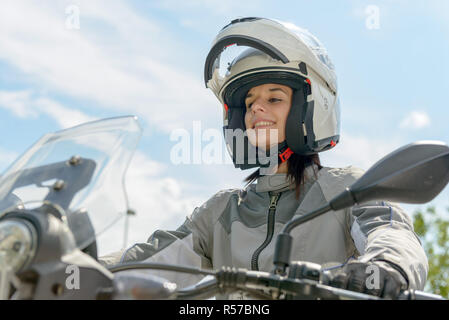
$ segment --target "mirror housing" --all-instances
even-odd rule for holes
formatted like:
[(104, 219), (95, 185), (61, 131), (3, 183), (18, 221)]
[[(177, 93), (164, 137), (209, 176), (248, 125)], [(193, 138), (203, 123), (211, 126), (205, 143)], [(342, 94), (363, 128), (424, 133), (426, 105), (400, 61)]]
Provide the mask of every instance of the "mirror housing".
[(338, 210), (351, 206), (356, 203), (361, 203), (373, 200), (385, 200), (389, 201), (416, 204), (426, 203), (433, 199), (442, 191), (449, 181), (449, 148), (445, 143), (436, 141), (422, 141), (409, 144), (394, 151), (383, 158), (376, 163), (361, 177), (352, 185), (339, 195), (330, 201), (330, 207), (334, 210)]

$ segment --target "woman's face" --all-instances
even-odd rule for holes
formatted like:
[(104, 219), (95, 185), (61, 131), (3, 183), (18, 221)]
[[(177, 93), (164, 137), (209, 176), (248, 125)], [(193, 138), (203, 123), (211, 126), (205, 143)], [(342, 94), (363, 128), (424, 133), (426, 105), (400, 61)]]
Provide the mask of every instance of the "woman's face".
[(258, 146), (266, 150), (270, 147), (285, 140), (285, 132), (286, 120), (291, 107), (292, 93), (292, 89), (288, 86), (277, 84), (265, 84), (254, 87), (248, 91), (245, 101), (246, 108), (245, 123), (249, 140), (254, 146)]

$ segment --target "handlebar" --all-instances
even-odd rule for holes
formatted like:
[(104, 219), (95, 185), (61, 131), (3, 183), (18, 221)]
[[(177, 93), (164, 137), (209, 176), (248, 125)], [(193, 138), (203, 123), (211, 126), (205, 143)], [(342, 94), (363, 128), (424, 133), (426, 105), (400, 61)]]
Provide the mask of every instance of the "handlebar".
[[(238, 291), (243, 291), (255, 298), (267, 300), (280, 299), (292, 299), (315, 300), (319, 299), (328, 300), (328, 299), (337, 300), (349, 299), (356, 300), (382, 300), (383, 298), (371, 295), (333, 287), (323, 283), (319, 280), (303, 277), (296, 278), (259, 271), (252, 271), (227, 267), (215, 271), (157, 263), (146, 263), (137, 267), (140, 269), (155, 269), (206, 275), (213, 278), (204, 281), (192, 286), (176, 290), (172, 298), (177, 299), (205, 299), (210, 298), (218, 294), (225, 294)], [(397, 299), (400, 300), (446, 300), (442, 296), (415, 290), (407, 290), (401, 292)], [(134, 269), (137, 264), (131, 264), (124, 266), (115, 266), (108, 269), (112, 272), (117, 272), (125, 270)]]

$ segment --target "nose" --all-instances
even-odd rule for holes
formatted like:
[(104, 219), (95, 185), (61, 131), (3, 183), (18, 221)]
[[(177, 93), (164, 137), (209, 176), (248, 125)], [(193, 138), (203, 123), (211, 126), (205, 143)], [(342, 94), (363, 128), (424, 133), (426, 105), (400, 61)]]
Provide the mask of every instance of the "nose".
[(252, 104), (251, 109), (251, 111), (254, 115), (257, 111), (261, 112), (265, 112), (266, 111), (266, 107), (262, 99), (256, 99)]

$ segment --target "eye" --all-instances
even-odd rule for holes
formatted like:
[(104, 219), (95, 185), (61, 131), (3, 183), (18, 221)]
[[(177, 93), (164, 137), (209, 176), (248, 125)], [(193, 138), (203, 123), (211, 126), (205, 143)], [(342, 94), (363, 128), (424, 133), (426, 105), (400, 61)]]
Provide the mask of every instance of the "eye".
[(252, 103), (248, 103), (246, 107), (248, 109), (250, 109), (253, 103), (251, 102)]
[(269, 101), (270, 103), (274, 103), (282, 101), (282, 99), (276, 98), (270, 98)]

